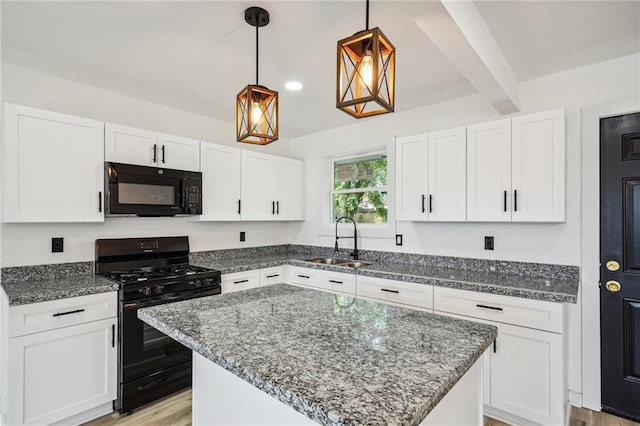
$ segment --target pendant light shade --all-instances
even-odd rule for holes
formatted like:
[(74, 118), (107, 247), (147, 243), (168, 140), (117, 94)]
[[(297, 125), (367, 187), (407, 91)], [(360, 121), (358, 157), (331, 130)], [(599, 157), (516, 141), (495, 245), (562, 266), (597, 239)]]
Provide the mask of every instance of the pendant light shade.
[(366, 29), (337, 42), (337, 94), (336, 107), (357, 118), (387, 113), (394, 111), (395, 88), (395, 48), (378, 27), (369, 30), (369, 1), (367, 0), (366, 18), (367, 24)]
[(237, 95), (236, 108), (236, 130), (238, 142), (265, 145), (278, 140), (278, 93), (258, 84), (259, 69), (258, 64), (258, 28), (269, 24), (269, 15), (267, 11), (258, 7), (252, 7), (245, 10), (245, 21), (256, 28), (256, 85), (248, 85)]

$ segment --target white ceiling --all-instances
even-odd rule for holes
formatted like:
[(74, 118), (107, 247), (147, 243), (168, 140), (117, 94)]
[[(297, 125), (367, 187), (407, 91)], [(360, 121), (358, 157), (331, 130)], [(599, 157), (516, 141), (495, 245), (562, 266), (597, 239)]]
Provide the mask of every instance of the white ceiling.
[[(260, 83), (280, 92), (280, 132), (282, 138), (290, 138), (353, 123), (354, 119), (335, 108), (336, 41), (364, 29), (364, 1), (234, 1), (58, 2), (2, 1), (2, 60), (7, 62), (229, 122), (235, 121), (235, 96), (245, 85), (255, 83), (255, 29), (244, 22), (243, 13), (248, 6), (260, 5), (271, 13), (271, 23), (260, 31)], [(635, 1), (479, 1), (476, 5), (517, 79), (521, 81), (633, 53), (640, 52), (640, 3)], [(442, 4), (434, 1), (416, 2), (371, 0), (371, 27), (379, 26), (397, 48), (396, 112), (474, 93), (475, 89), (447, 59), (414, 20), (417, 15), (445, 13)], [(301, 80), (305, 88), (299, 92), (289, 92), (282, 86), (289, 79)]]

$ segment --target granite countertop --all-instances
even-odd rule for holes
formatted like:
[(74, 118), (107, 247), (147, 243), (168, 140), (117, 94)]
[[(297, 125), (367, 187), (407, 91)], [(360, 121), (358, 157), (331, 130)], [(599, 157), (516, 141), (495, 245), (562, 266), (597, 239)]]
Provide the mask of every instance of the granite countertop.
[(491, 326), (329, 293), (300, 288), (284, 284), (279, 284), (218, 296), (201, 298), (138, 310), (139, 318), (239, 377), (315, 421), (325, 425), (360, 424), (385, 424), (418, 425), (491, 344), (497, 336), (497, 329)]
[(7, 295), (10, 306), (41, 302), (45, 301), (68, 298), (78, 296), (115, 291), (119, 290), (119, 283), (113, 281), (93, 274), (86, 274), (82, 275), (74, 275), (62, 278), (42, 279), (31, 279), (23, 281), (11, 282), (3, 282), (2, 286)]
[(194, 264), (219, 270), (224, 274), (288, 264), (310, 268), (336, 271), (374, 277), (474, 291), (562, 303), (576, 303), (579, 286), (578, 280), (531, 277), (495, 272), (488, 272), (451, 268), (447, 268), (424, 265), (386, 262), (373, 262), (358, 269), (332, 265), (318, 264), (304, 261), (317, 256), (311, 254), (283, 253), (266, 256), (257, 256), (237, 257), (230, 259), (220, 259), (197, 256), (190, 261)]

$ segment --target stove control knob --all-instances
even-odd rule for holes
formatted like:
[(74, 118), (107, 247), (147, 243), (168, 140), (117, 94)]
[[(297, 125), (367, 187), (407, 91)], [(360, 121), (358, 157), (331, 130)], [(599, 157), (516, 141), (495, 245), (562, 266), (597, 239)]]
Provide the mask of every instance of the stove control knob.
[(144, 289), (141, 289), (145, 296), (149, 296), (153, 294), (153, 289), (150, 287), (144, 287)]
[(196, 280), (193, 280), (192, 285), (193, 283), (193, 286), (197, 287), (201, 287), (202, 285), (202, 280), (198, 279), (194, 279)]
[(163, 292), (164, 286), (162, 285), (157, 285), (155, 288), (155, 293), (157, 294), (161, 294)]

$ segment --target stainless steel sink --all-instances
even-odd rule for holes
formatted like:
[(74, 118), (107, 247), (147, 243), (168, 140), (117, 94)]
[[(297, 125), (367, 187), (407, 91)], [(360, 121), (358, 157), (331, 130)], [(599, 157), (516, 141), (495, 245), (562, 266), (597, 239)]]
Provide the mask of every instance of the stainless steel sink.
[(349, 259), (329, 258), (315, 258), (311, 259), (307, 259), (306, 261), (320, 264), (335, 265), (341, 265), (350, 262), (350, 260)]
[(370, 265), (370, 263), (361, 262), (357, 261), (349, 261), (338, 265), (341, 266), (342, 266), (354, 268), (358, 268), (363, 266)]
[(370, 263), (361, 262), (357, 261), (351, 261), (350, 259), (330, 258), (315, 258), (311, 259), (307, 259), (306, 261), (320, 264), (322, 264), (341, 266), (355, 268), (360, 268), (358, 267), (369, 265)]

